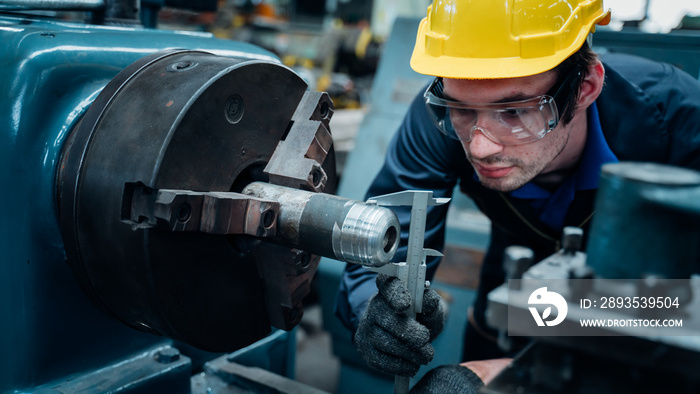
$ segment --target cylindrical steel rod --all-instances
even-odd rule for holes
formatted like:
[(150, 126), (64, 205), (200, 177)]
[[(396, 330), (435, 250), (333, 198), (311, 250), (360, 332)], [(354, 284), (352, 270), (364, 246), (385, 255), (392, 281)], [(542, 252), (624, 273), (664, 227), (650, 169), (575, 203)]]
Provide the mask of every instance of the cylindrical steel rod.
[(277, 226), (277, 238), (286, 243), (311, 253), (329, 257), (344, 261), (375, 267), (381, 266), (389, 262), (396, 252), (399, 241), (400, 227), (397, 217), (390, 209), (327, 194), (309, 192), (255, 181), (242, 190), (244, 194), (280, 202), (280, 209)]

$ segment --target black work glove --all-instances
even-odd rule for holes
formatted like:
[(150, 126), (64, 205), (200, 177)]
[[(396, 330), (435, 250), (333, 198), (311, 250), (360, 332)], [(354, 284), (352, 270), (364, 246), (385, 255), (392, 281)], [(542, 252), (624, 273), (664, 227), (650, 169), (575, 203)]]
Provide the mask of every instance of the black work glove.
[(445, 315), (440, 296), (433, 290), (426, 290), (423, 297), (422, 312), (414, 320), (405, 314), (411, 303), (411, 297), (397, 278), (379, 274), (376, 279), (378, 292), (370, 301), (366, 311), (360, 321), (354, 340), (355, 345), (365, 362), (372, 368), (395, 375), (414, 376), (422, 365), (427, 364), (433, 359), (434, 349), (430, 342), (444, 329)]
[(472, 371), (469, 368), (458, 365), (444, 365), (430, 370), (426, 373), (414, 387), (410, 390), (410, 394), (442, 394), (446, 393), (455, 394), (478, 394), (481, 387), (484, 385), (481, 379)]

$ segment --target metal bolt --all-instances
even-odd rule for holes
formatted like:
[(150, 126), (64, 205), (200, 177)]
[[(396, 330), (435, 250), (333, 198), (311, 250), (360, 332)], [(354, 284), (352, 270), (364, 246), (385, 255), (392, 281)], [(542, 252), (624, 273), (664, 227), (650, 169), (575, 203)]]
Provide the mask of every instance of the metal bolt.
[(275, 223), (276, 215), (274, 210), (271, 209), (265, 210), (262, 215), (262, 224), (264, 228), (269, 228)]
[(567, 254), (575, 254), (575, 252), (580, 251), (582, 246), (583, 238), (583, 231), (581, 228), (568, 226), (563, 229), (563, 238), (562, 242), (564, 251)]
[(508, 279), (521, 279), (523, 274), (532, 264), (534, 257), (534, 253), (531, 249), (521, 246), (510, 246), (505, 249), (503, 267), (506, 273)]
[(317, 169), (312, 172), (312, 182), (314, 186), (314, 187), (318, 188), (322, 179), (322, 175), (320, 171)]
[(191, 206), (187, 203), (183, 203), (178, 206), (176, 217), (177, 215), (177, 220), (182, 223), (186, 222), (190, 218), (191, 214)]
[(242, 97), (238, 94), (234, 94), (229, 96), (226, 102), (225, 107), (225, 116), (228, 122), (232, 124), (237, 124), (242, 118), (244, 114), (245, 110), (244, 102)]
[(329, 104), (325, 101), (324, 100), (321, 104), (320, 109), (319, 107), (320, 114), (324, 119), (328, 118), (330, 113), (330, 109)]
[(325, 186), (327, 180), (327, 176), (325, 172), (318, 163), (314, 163), (313, 167), (307, 177), (307, 184), (316, 191), (321, 192)]
[(311, 255), (307, 252), (300, 250), (293, 251), (294, 255), (294, 261), (295, 265), (299, 271), (304, 272), (308, 270), (310, 266), (311, 260)]
[[(507, 279), (521, 279), (524, 273), (532, 264), (534, 257), (534, 253), (531, 249), (521, 246), (510, 246), (505, 249), (504, 256), (503, 267), (506, 273)], [(515, 290), (520, 290), (520, 283), (513, 282), (511, 287)]]
[(199, 62), (187, 61), (179, 61), (166, 66), (166, 70), (170, 72), (179, 72), (191, 69), (195, 67), (198, 63)]
[(174, 362), (180, 359), (180, 351), (175, 348), (169, 347), (160, 350), (156, 352), (155, 356), (155, 360), (161, 363), (165, 364)]

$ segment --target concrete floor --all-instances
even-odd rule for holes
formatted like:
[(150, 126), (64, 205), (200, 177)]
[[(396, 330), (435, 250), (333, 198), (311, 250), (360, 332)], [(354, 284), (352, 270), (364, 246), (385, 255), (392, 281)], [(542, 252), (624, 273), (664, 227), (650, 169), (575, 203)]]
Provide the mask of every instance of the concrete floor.
[(321, 390), (331, 393), (336, 391), (340, 369), (340, 363), (337, 357), (332, 354), (331, 345), (331, 336), (322, 328), (322, 321), (321, 308), (319, 303), (305, 308), (301, 324), (297, 328), (297, 346), (295, 380)]

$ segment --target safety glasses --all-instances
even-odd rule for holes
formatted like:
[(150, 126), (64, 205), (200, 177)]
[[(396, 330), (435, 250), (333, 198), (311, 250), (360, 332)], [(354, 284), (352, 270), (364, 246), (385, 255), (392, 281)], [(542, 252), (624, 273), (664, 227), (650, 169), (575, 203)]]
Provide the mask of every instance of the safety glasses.
[[(517, 145), (533, 142), (538, 140), (558, 126), (560, 114), (558, 108), (566, 108), (568, 99), (582, 74), (582, 70), (577, 67), (565, 79), (553, 95), (543, 95), (524, 100), (510, 102), (477, 104), (448, 100), (443, 97), (443, 82), (441, 77), (436, 78), (423, 95), (430, 116), (439, 130), (446, 135), (452, 138), (467, 142), (471, 141), (475, 131), (479, 130), (488, 138), (494, 142), (503, 145)], [(488, 128), (477, 126), (479, 118), (491, 120), (481, 124), (487, 124)]]

